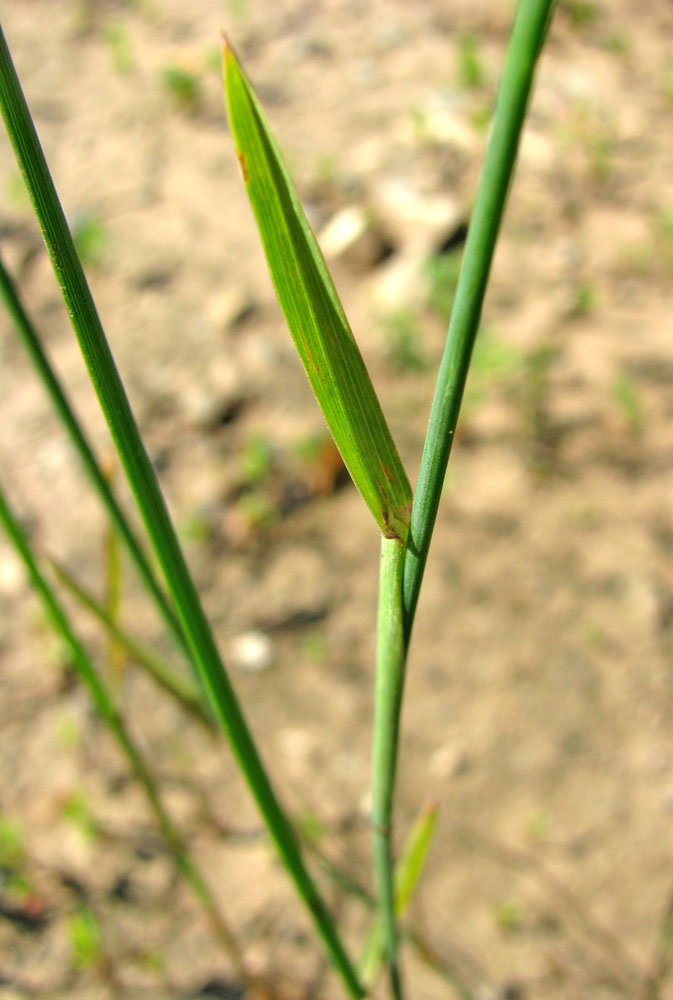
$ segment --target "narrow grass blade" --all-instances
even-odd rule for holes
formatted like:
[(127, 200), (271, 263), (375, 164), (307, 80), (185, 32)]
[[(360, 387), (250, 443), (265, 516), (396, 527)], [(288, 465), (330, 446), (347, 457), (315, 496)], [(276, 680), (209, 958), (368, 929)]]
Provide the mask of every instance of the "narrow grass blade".
[(157, 785), (144, 759), (131, 737), (104, 683), (82, 644), (72, 628), (65, 612), (40, 569), (28, 539), (11, 509), (1, 486), (0, 488), (0, 522), (22, 561), (32, 584), (46, 608), (55, 630), (66, 644), (72, 658), (72, 664), (86, 687), (100, 715), (129, 763), (134, 774), (144, 791), (149, 805), (180, 874), (186, 879), (207, 914), (215, 932), (236, 964), (244, 983), (251, 980), (243, 962), (241, 950), (233, 933), (219, 910), (211, 892), (180, 834), (164, 807)]
[(436, 828), (439, 807), (435, 801), (430, 801), (421, 811), (409, 832), (402, 857), (396, 869), (395, 898), (396, 913), (401, 916), (406, 912), (421, 877)]
[(406, 539), (412, 492), (370, 379), (320, 251), (258, 101), (231, 48), (225, 42), (224, 73), (229, 120), (245, 185), (257, 222), (276, 292), (308, 379), (348, 471), (385, 536)]
[(509, 42), (485, 159), (468, 234), (443, 355), (440, 367), (413, 505), (403, 584), (406, 636), (409, 641), (426, 561), (439, 503), (474, 342), (478, 328), (495, 245), (503, 214), (536, 65), (549, 26), (554, 0), (520, 0)]
[[(103, 538), (105, 583), (105, 610), (112, 626), (116, 627), (120, 619), (122, 602), (123, 578), (119, 537), (112, 524), (108, 521), (105, 525)], [(123, 646), (112, 630), (108, 630), (106, 655), (107, 661), (107, 676), (114, 692), (121, 698), (123, 691), (124, 676), (126, 664), (126, 654)], [(112, 488), (114, 480), (114, 465), (111, 464), (106, 476)]]
[(398, 936), (395, 907), (393, 844), (393, 807), (400, 719), (406, 665), (402, 600), (402, 581), (405, 547), (398, 539), (386, 539), (382, 539), (377, 630), (377, 646), (372, 775), (372, 845), (379, 914), (392, 990), (395, 1000), (402, 1000), (402, 987), (398, 956)]
[(214, 721), (204, 708), (200, 692), (195, 685), (184, 678), (171, 666), (144, 645), (136, 640), (111, 617), (108, 609), (98, 602), (74, 577), (67, 568), (52, 558), (50, 565), (59, 582), (73, 595), (78, 602), (103, 625), (110, 640), (123, 649), (127, 657), (144, 670), (154, 681), (160, 687), (180, 704), (183, 709), (212, 731), (214, 727)]
[[(398, 918), (403, 916), (406, 911), (420, 879), (435, 830), (438, 810), (436, 802), (430, 802), (423, 809), (414, 823), (407, 837), (402, 856), (396, 867), (395, 874), (395, 912)], [(360, 967), (361, 979), (368, 988), (372, 988), (376, 982), (384, 959), (385, 947), (382, 923), (378, 920), (372, 930)]]
[(158, 582), (143, 549), (113, 493), (56, 373), (43, 350), (39, 335), (22, 302), (14, 281), (0, 258), (0, 294), (36, 372), (42, 381), (60, 420), (69, 436), (87, 474), (125, 545), (147, 591), (151, 595), (163, 621), (178, 647), (189, 660), (191, 655), (178, 621), (167, 597)]
[(357, 999), (362, 995), (362, 989), (330, 915), (303, 860), (297, 837), (276, 795), (223, 664), (209, 624), (190, 575), (155, 474), (143, 444), (99, 318), (4, 38), (0, 29), (0, 109), (32, 202), (87, 368), (175, 606), (192, 655), (191, 660), (210, 701), (217, 720), (229, 738), (230, 744), (280, 855), (349, 993)]

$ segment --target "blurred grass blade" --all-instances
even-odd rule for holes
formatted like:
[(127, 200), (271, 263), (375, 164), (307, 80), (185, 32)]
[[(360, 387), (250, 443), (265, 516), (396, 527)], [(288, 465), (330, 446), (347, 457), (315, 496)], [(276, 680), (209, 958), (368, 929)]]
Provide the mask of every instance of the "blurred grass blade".
[(183, 709), (212, 731), (214, 727), (213, 719), (205, 709), (198, 689), (156, 654), (134, 638), (115, 621), (110, 615), (109, 609), (97, 601), (74, 577), (67, 568), (54, 559), (50, 559), (50, 565), (60, 583), (74, 596), (77, 601), (103, 625), (110, 640), (123, 649), (128, 658), (148, 673), (159, 687), (180, 703)]
[[(395, 913), (398, 918), (403, 916), (406, 911), (420, 879), (427, 857), (436, 826), (438, 810), (437, 804), (433, 800), (424, 807), (415, 821), (407, 837), (401, 858), (395, 868)], [(385, 954), (385, 937), (381, 921), (377, 920), (373, 928), (360, 964), (361, 979), (367, 988), (373, 988), (380, 974)]]
[(396, 884), (395, 905), (398, 916), (402, 916), (406, 911), (420, 879), (436, 828), (438, 813), (438, 804), (434, 801), (430, 801), (423, 809), (414, 823), (407, 839), (402, 856), (396, 868)]
[(215, 717), (227, 735), (237, 761), (255, 799), (272, 838), (299, 895), (308, 910), (345, 987), (355, 999), (363, 995), (361, 987), (326, 906), (304, 862), (294, 830), (274, 790), (224, 666), (211, 629), (190, 574), (155, 473), (143, 443), (109, 347), (42, 150), (3, 33), (0, 28), (0, 108), (44, 238), (89, 374), (172, 598), (192, 654), (191, 661), (211, 703)]
[(40, 569), (29, 541), (10, 506), (0, 485), (0, 522), (24, 565), (31, 583), (45, 606), (55, 630), (63, 640), (70, 654), (73, 667), (88, 690), (93, 702), (111, 734), (126, 757), (136, 778), (140, 783), (178, 870), (191, 887), (206, 912), (216, 934), (235, 964), (243, 982), (251, 982), (252, 978), (245, 967), (240, 948), (233, 933), (221, 913), (215, 899), (181, 836), (164, 807), (158, 788), (150, 770), (128, 731), (104, 683), (85, 649), (72, 628), (66, 614)]
[[(120, 621), (122, 600), (123, 578), (120, 546), (118, 535), (110, 521), (106, 521), (103, 535), (105, 590), (105, 610), (111, 625), (115, 628)], [(107, 632), (106, 658), (107, 662), (107, 676), (113, 690), (118, 698), (122, 698), (126, 660), (125, 648), (110, 628)], [(110, 461), (108, 469), (103, 471), (111, 487), (113, 487), (115, 470), (114, 462)]]
[(348, 471), (384, 534), (406, 541), (412, 492), (370, 379), (320, 251), (258, 101), (230, 46), (225, 42), (224, 72), (228, 114), (243, 178), (257, 222), (276, 292), (308, 379)]
[(0, 294), (36, 372), (41, 379), (64, 428), (68, 433), (85, 470), (123, 541), (146, 589), (153, 599), (163, 621), (178, 647), (189, 660), (191, 655), (181, 628), (168, 599), (158, 582), (143, 549), (113, 493), (55, 371), (49, 361), (42, 347), (39, 335), (22, 302), (16, 285), (0, 257)]
[(434, 396), (412, 511), (410, 534), (405, 560), (403, 591), (406, 637), (409, 641), (426, 561), (436, 518), (473, 347), (478, 328), (495, 246), (507, 198), (536, 65), (551, 22), (554, 0), (520, 0), (509, 41), (485, 158), (469, 229)]

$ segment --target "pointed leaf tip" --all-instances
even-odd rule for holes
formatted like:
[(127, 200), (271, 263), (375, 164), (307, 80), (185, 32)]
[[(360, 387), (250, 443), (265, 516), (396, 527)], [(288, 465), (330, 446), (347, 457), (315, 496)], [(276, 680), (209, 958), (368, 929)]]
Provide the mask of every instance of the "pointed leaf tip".
[(257, 98), (225, 36), (224, 43), (224, 75), (228, 115), (241, 170), (259, 230), (276, 293), (297, 350), (314, 393), (351, 477), (385, 536), (407, 539), (412, 491), (370, 379), (323, 258)]

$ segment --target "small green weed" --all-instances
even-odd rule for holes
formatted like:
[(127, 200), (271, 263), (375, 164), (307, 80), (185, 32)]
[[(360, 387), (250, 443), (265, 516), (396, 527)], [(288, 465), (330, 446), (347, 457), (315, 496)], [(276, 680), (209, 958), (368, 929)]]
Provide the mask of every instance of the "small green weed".
[(268, 480), (273, 470), (274, 454), (272, 443), (267, 435), (256, 431), (247, 440), (241, 458), (241, 467), (243, 476), (246, 483), (251, 486), (257, 486)]
[(458, 74), (462, 86), (468, 89), (475, 89), (483, 86), (485, 78), (484, 66), (480, 51), (479, 41), (475, 35), (470, 33), (460, 33), (457, 44)]
[(90, 810), (86, 793), (80, 789), (69, 794), (62, 803), (61, 810), (63, 817), (75, 827), (86, 840), (95, 840), (98, 835), (98, 829)]
[(407, 372), (418, 372), (427, 370), (429, 363), (421, 347), (422, 333), (418, 321), (410, 310), (399, 310), (387, 316), (383, 322), (385, 345), (385, 357), (388, 364), (393, 370), (400, 373)]
[(119, 19), (115, 19), (107, 22), (102, 30), (107, 45), (114, 70), (121, 75), (128, 75), (135, 70), (135, 61), (130, 33), (125, 22)]
[(176, 106), (189, 113), (196, 113), (202, 103), (202, 87), (198, 76), (193, 72), (180, 66), (173, 64), (164, 67), (161, 72), (161, 78), (164, 88)]
[(70, 919), (68, 929), (73, 966), (80, 969), (89, 969), (98, 964), (102, 957), (102, 937), (100, 927), (97, 919), (90, 909), (82, 907)]
[(507, 901), (499, 904), (495, 907), (494, 914), (494, 918), (497, 926), (503, 933), (510, 934), (515, 933), (521, 930), (524, 920), (524, 910), (520, 903), (512, 901)]
[(629, 435), (636, 440), (642, 437), (645, 424), (645, 414), (642, 399), (636, 383), (630, 375), (622, 373), (612, 382), (611, 391), (613, 400), (623, 420)]
[(664, 74), (663, 89), (665, 96), (669, 101), (673, 102), (673, 62), (670, 62), (667, 67)]
[(467, 416), (476, 411), (482, 404), (491, 385), (506, 386), (512, 375), (521, 370), (524, 361), (520, 351), (498, 338), (491, 330), (481, 328), (475, 342), (465, 393), (464, 408)]
[(592, 26), (597, 22), (600, 12), (598, 4), (592, 0), (559, 0), (559, 8), (568, 16), (571, 23), (576, 29), (586, 29)]
[(17, 870), (21, 868), (25, 859), (25, 836), (23, 830), (19, 824), (10, 820), (6, 817), (0, 816), (0, 869), (11, 870)]
[(80, 730), (76, 722), (73, 718), (68, 716), (63, 718), (58, 722), (56, 734), (60, 746), (67, 750), (75, 750), (79, 746), (81, 738)]
[(453, 250), (446, 253), (433, 255), (427, 259), (425, 266), (425, 272), (427, 284), (427, 295), (426, 299), (428, 308), (440, 318), (444, 323), (448, 323), (451, 313), (452, 306), (461, 266), (462, 254), (461, 250)]
[(595, 309), (597, 302), (597, 291), (594, 284), (587, 280), (577, 282), (573, 289), (569, 310), (569, 316), (572, 318), (579, 318), (587, 316)]
[(555, 346), (547, 343), (542, 343), (528, 352), (525, 357), (523, 370), (524, 376), (521, 399), (521, 408), (524, 440), (526, 444), (527, 458), (532, 472), (540, 476), (545, 476), (551, 473), (555, 465), (559, 436), (551, 414), (550, 400), (551, 394), (551, 372), (560, 355), (559, 349)]
[(5, 188), (8, 200), (11, 206), (23, 213), (30, 211), (31, 207), (30, 197), (20, 174), (16, 171), (12, 171), (6, 176)]
[(98, 267), (103, 263), (108, 242), (108, 238), (103, 224), (100, 219), (95, 213), (88, 211), (81, 211), (76, 214), (72, 222), (72, 233), (76, 249), (83, 264), (90, 267)]

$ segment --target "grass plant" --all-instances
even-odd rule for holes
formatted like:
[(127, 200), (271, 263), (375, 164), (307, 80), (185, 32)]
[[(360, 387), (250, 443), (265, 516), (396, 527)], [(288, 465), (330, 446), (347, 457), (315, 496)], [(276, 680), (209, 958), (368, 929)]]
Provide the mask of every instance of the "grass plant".
[[(415, 496), (337, 293), (256, 95), (229, 43), (224, 44), (224, 77), (229, 120), (242, 175), (260, 233), (277, 296), (311, 386), (345, 464), (381, 532), (381, 548), (372, 771), (372, 849), (378, 911), (362, 970), (358, 971), (304, 859), (300, 841), (275, 792), (222, 661), (121, 382), (2, 33), (0, 37), (0, 106), (87, 368), (165, 582), (165, 593), (115, 497), (47, 360), (34, 327), (5, 268), (0, 264), (0, 289), (18, 331), (110, 517), (173, 638), (193, 670), (199, 686), (187, 691), (195, 712), (203, 690), (213, 717), (225, 732), (278, 851), (347, 991), (356, 1000), (371, 989), (382, 960), (387, 968), (391, 994), (397, 1000), (404, 997), (398, 921), (420, 876), (434, 826), (435, 810), (424, 812), (397, 869), (394, 856), (393, 813), (399, 734), (407, 656), (417, 603), (492, 261), (535, 70), (551, 16), (553, 0), (520, 0), (510, 39), (482, 175), (462, 259)], [(226, 925), (184, 843), (166, 813), (155, 782), (105, 684), (76, 635), (17, 517), (0, 491), (0, 518), (95, 704), (141, 784), (178, 867), (200, 899), (237, 966), (242, 983), (256, 989), (233, 931)], [(109, 637), (138, 660), (145, 655), (120, 628), (114, 605), (99, 606), (61, 569), (58, 578), (102, 621)], [(192, 80), (171, 70), (164, 82), (174, 97), (192, 109), (198, 99)], [(469, 85), (476, 86), (482, 77), (477, 52), (469, 49)], [(256, 448), (255, 467), (261, 476), (270, 457)], [(184, 702), (170, 676), (160, 682)]]

